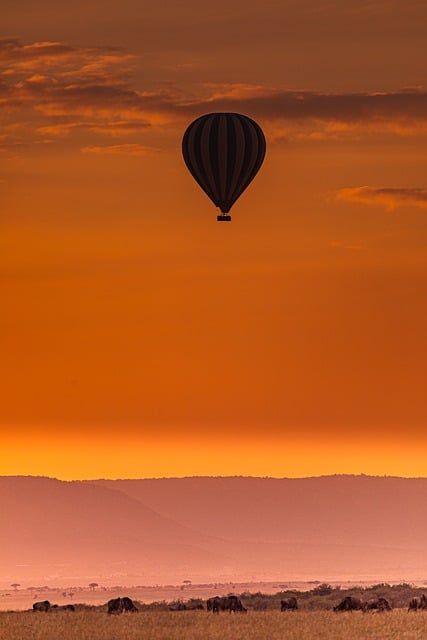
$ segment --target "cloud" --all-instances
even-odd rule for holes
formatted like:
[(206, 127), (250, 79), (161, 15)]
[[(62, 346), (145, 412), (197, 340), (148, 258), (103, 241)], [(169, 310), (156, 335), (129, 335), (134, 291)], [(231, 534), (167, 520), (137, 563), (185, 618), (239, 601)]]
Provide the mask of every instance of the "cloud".
[(325, 93), (309, 91), (298, 91), (252, 85), (233, 85), (211, 86), (211, 95), (202, 101), (195, 101), (186, 105), (186, 109), (201, 113), (208, 111), (241, 111), (265, 121), (273, 138), (278, 139), (314, 140), (335, 139), (369, 133), (404, 135), (427, 135), (427, 91), (422, 86), (390, 92), (342, 93)]
[[(0, 108), (4, 116), (0, 136), (7, 134), (9, 147), (33, 145), (47, 138), (53, 141), (76, 137), (75, 146), (81, 144), (80, 137), (84, 134), (89, 144), (92, 135), (97, 137), (104, 136), (141, 136), (150, 125), (150, 113), (153, 112), (153, 121), (158, 122), (157, 107), (153, 107), (153, 102), (160, 103), (166, 99), (166, 92), (160, 92), (154, 97), (150, 92), (139, 92), (132, 88), (130, 82), (134, 57), (120, 49), (108, 47), (86, 48), (75, 47), (56, 42), (41, 42), (25, 45), (16, 40), (0, 40), (0, 64), (8, 71), (0, 74)], [(9, 130), (14, 125), (13, 136)]]
[(95, 122), (82, 122), (70, 122), (39, 127), (37, 131), (44, 135), (59, 137), (67, 136), (74, 131), (81, 130), (92, 132), (104, 135), (104, 134), (112, 136), (130, 135), (142, 131), (151, 125), (141, 121), (129, 121)]
[(76, 47), (59, 42), (46, 41), (24, 45), (19, 40), (11, 39), (0, 39), (0, 64), (7, 70), (2, 73), (8, 76), (26, 75), (35, 69), (51, 73), (72, 76), (78, 73), (84, 76), (90, 76), (95, 74), (102, 75), (106, 69), (110, 69), (115, 65), (122, 66), (124, 62), (129, 63), (135, 57), (120, 48), (108, 47)]
[(247, 84), (243, 83), (229, 84), (215, 84), (212, 83), (204, 85), (210, 89), (210, 95), (207, 100), (209, 103), (222, 102), (227, 100), (240, 102), (260, 98), (265, 98), (276, 94), (277, 90), (273, 88), (258, 84)]
[(369, 205), (381, 205), (390, 211), (399, 207), (412, 207), (427, 208), (427, 189), (419, 188), (379, 188), (367, 186), (341, 189), (336, 194), (336, 199), (351, 202), (357, 202)]
[(5, 38), (0, 40), (0, 58), (7, 61), (18, 63), (27, 60), (46, 57), (50, 58), (60, 56), (69, 55), (77, 50), (73, 47), (62, 43), (49, 41), (45, 42), (37, 42), (27, 45), (23, 45), (18, 39), (9, 39)]
[(115, 155), (138, 156), (146, 155), (153, 152), (158, 151), (158, 149), (156, 148), (134, 143), (122, 144), (103, 146), (92, 146), (84, 147), (80, 150), (85, 154), (106, 155)]
[[(39, 42), (24, 44), (14, 39), (0, 40), (0, 64), (5, 70), (0, 76), (0, 108), (4, 115), (4, 126), (19, 123), (10, 142), (14, 144), (34, 144), (46, 138), (80, 146), (83, 133), (87, 147), (98, 146), (100, 136), (126, 136), (126, 142), (141, 143), (140, 136), (148, 132), (148, 127), (161, 131), (173, 128), (183, 131), (191, 120), (203, 113), (218, 111), (232, 111), (245, 113), (257, 119), (265, 130), (270, 141), (291, 141), (310, 144), (343, 139), (364, 139), (369, 133), (405, 136), (427, 136), (427, 91), (421, 86), (393, 92), (349, 93), (327, 93), (293, 90), (248, 83), (226, 84), (200, 84), (190, 96), (171, 89), (148, 90), (134, 85), (133, 77), (134, 67), (138, 62), (135, 56), (119, 48), (107, 47), (77, 47), (59, 42)], [(7, 131), (2, 127), (0, 136)]]

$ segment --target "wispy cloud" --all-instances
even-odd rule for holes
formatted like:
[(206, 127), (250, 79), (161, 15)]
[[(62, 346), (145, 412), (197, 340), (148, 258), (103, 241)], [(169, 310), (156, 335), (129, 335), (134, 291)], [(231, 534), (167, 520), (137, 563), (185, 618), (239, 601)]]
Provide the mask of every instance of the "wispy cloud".
[[(234, 111), (246, 113), (259, 120), (265, 129), (270, 140), (291, 140), (309, 143), (352, 138), (360, 138), (373, 133), (404, 136), (427, 135), (427, 89), (418, 87), (392, 92), (348, 93), (326, 93), (292, 90), (255, 84), (201, 84), (190, 96), (171, 89), (148, 90), (135, 84), (133, 78), (134, 68), (139, 62), (135, 56), (119, 48), (107, 47), (77, 47), (59, 42), (40, 42), (25, 44), (13, 39), (0, 41), (0, 64), (6, 70), (0, 73), (0, 107), (5, 125), (0, 134), (7, 136), (4, 145), (33, 144), (44, 138), (51, 140), (76, 139), (75, 146), (81, 146), (81, 133), (85, 132), (88, 147), (99, 146), (99, 136), (126, 136), (126, 142), (140, 143), (148, 126), (159, 130), (176, 127), (182, 131), (187, 123), (200, 114), (215, 111)], [(12, 123), (20, 124), (13, 131), (9, 128)]]
[(25, 45), (16, 40), (2, 40), (0, 44), (0, 64), (5, 70), (0, 76), (0, 108), (4, 115), (1, 135), (5, 137), (2, 145), (11, 147), (26, 143), (34, 144), (46, 137), (52, 140), (83, 132), (87, 135), (126, 136), (143, 132), (150, 126), (144, 106), (152, 101), (152, 97), (137, 92), (130, 87), (130, 80), (134, 57), (120, 49), (107, 47), (101, 48), (79, 48), (56, 42), (42, 42)]
[(379, 205), (391, 210), (401, 207), (412, 207), (427, 208), (427, 189), (421, 188), (381, 188), (366, 186), (361, 187), (340, 189), (336, 194), (336, 199), (351, 202), (357, 202), (368, 205)]
[(82, 152), (87, 154), (104, 155), (115, 155), (138, 156), (146, 155), (159, 150), (155, 148), (135, 143), (131, 143), (129, 144), (122, 144), (103, 146), (88, 146), (81, 149)]
[(264, 88), (264, 93), (256, 86), (256, 94), (251, 94), (248, 86), (244, 91), (242, 85), (238, 85), (238, 90), (234, 96), (229, 87), (228, 94), (214, 96), (208, 100), (209, 104), (220, 102), (226, 107), (232, 107), (237, 103), (244, 103), (255, 111), (262, 113), (264, 117), (279, 118), (285, 118), (289, 120), (298, 120), (315, 119), (345, 122), (392, 120), (398, 118), (426, 120), (427, 92), (421, 88), (409, 89), (396, 92), (351, 93), (324, 93), (305, 91), (287, 91)]
[(129, 63), (136, 57), (120, 48), (108, 47), (76, 47), (59, 42), (38, 42), (25, 45), (15, 39), (2, 39), (0, 43), (0, 61), (5, 68), (3, 75), (10, 76), (26, 76), (30, 73), (51, 73), (66, 77), (78, 77), (87, 79), (95, 76), (99, 79), (106, 74), (110, 78), (112, 69), (116, 65), (123, 71), (123, 63), (126, 62), (129, 69)]
[(51, 125), (40, 127), (36, 130), (41, 134), (50, 136), (59, 137), (67, 136), (74, 131), (81, 130), (117, 137), (116, 136), (128, 135), (139, 132), (149, 127), (148, 123), (133, 121), (113, 121), (111, 122), (71, 122)]
[(390, 134), (402, 136), (427, 134), (427, 92), (422, 86), (393, 92), (342, 93), (324, 93), (308, 91), (298, 91), (252, 85), (230, 85), (212, 86), (210, 96), (201, 101), (195, 101), (186, 108), (197, 109), (200, 114), (206, 111), (244, 111), (267, 122), (275, 139), (288, 139), (317, 141), (327, 139), (335, 139), (369, 133)]

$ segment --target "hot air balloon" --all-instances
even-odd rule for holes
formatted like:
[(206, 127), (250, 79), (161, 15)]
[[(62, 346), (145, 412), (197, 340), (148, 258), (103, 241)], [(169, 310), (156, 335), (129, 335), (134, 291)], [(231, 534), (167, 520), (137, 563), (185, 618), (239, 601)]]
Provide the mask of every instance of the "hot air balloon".
[(231, 221), (229, 210), (254, 178), (261, 166), (265, 156), (266, 144), (264, 135), (258, 124), (247, 116), (236, 113), (210, 113), (200, 117), (191, 123), (185, 132), (182, 143), (182, 151), (185, 163), (195, 180), (216, 206), (220, 208), (222, 214), (217, 216), (217, 221)]

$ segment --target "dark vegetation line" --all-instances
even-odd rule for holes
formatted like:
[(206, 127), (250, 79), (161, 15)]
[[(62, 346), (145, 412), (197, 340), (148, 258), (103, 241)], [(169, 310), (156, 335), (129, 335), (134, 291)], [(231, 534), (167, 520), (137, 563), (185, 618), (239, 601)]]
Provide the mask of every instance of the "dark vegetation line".
[[(381, 583), (367, 587), (353, 587), (345, 589), (338, 586), (334, 587), (326, 583), (322, 583), (308, 591), (301, 591), (292, 589), (280, 591), (275, 594), (267, 594), (260, 592), (243, 592), (236, 595), (248, 611), (281, 611), (281, 601), (292, 598), (298, 598), (298, 610), (332, 610), (346, 597), (360, 598), (365, 601), (375, 599), (385, 598), (393, 608), (401, 608), (408, 609), (409, 603), (415, 598), (421, 598), (426, 589), (415, 587), (407, 583), (392, 585)], [(177, 611), (206, 609), (207, 600), (200, 598), (190, 598), (186, 600), (180, 599), (169, 601), (163, 600), (150, 603), (144, 603), (137, 600), (133, 600), (139, 611)], [(107, 604), (99, 605), (78, 604), (74, 605), (76, 611), (107, 611)]]
[[(407, 583), (392, 585), (382, 583), (364, 588), (360, 587), (354, 587), (347, 589), (336, 587), (323, 583), (308, 591), (286, 590), (271, 594), (243, 592), (236, 594), (247, 609), (257, 611), (280, 610), (281, 600), (292, 597), (297, 597), (299, 609), (314, 610), (332, 610), (334, 606), (338, 605), (344, 597), (349, 596), (357, 597), (366, 600), (374, 598), (386, 598), (393, 608), (407, 608), (411, 598), (420, 597), (426, 589), (415, 587)], [(166, 610), (180, 601), (169, 602), (161, 601), (148, 604), (140, 604), (140, 610)], [(202, 599), (191, 599), (192, 603), (196, 604), (200, 603), (205, 605), (207, 603)]]

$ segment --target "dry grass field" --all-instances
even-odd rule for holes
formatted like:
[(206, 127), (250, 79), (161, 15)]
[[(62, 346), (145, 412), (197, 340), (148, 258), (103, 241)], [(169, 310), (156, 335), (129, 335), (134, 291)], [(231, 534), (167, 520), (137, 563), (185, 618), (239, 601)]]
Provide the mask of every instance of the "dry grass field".
[(360, 612), (336, 614), (330, 611), (304, 611), (283, 613), (275, 611), (259, 612), (252, 611), (245, 614), (227, 614), (213, 615), (205, 611), (161, 612), (142, 612), (117, 616), (110, 616), (104, 612), (94, 610), (71, 612), (34, 613), (30, 612), (0, 612), (0, 640), (243, 640), (427, 640), (427, 612), (410, 613), (402, 609), (385, 614), (364, 614)]

